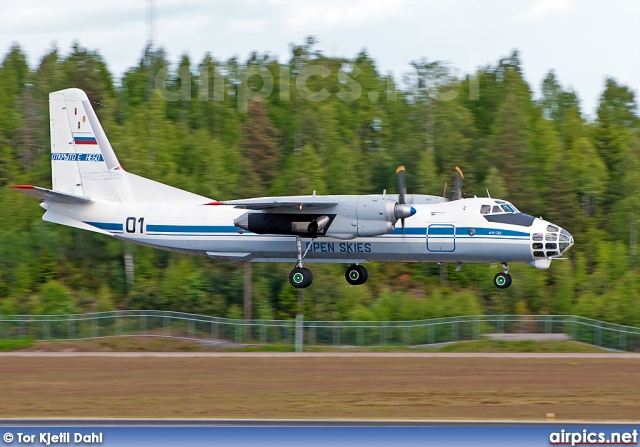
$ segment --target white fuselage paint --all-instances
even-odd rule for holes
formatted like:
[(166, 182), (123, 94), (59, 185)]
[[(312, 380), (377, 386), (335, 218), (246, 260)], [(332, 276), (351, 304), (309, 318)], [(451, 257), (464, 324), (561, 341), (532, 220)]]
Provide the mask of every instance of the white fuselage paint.
[[(415, 204), (416, 214), (406, 220), (406, 227), (403, 235), (399, 223), (393, 233), (371, 237), (360, 237), (344, 240), (321, 236), (314, 239), (302, 238), (303, 251), (308, 249), (305, 262), (346, 263), (360, 263), (372, 261), (448, 262), (477, 263), (495, 262), (500, 263), (541, 261), (540, 257), (535, 257), (532, 245), (533, 233), (544, 234), (551, 223), (539, 218), (534, 219), (530, 226), (515, 225), (488, 221), (480, 211), (482, 204), (493, 204), (495, 199), (475, 198), (427, 205)], [(225, 205), (186, 204), (154, 202), (117, 202), (97, 200), (87, 205), (43, 203), (43, 207), (49, 211), (78, 222), (82, 222), (120, 239), (171, 251), (210, 256), (215, 259), (262, 262), (296, 262), (296, 237), (288, 235), (270, 235), (256, 234), (236, 228), (233, 221), (248, 210)], [(537, 267), (545, 269), (545, 263), (538, 262)]]

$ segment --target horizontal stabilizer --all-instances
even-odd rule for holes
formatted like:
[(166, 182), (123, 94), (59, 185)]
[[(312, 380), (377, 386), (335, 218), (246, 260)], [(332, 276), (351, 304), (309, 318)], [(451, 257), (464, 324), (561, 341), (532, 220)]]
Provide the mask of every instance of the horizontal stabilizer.
[(77, 220), (73, 219), (69, 217), (52, 211), (47, 211), (43, 216), (43, 220), (49, 222), (86, 230), (111, 236), (114, 234), (96, 227)]
[(52, 190), (30, 185), (18, 185), (9, 187), (16, 189), (41, 201), (50, 202), (72, 204), (86, 204), (92, 202), (91, 198)]
[(291, 196), (287, 197), (268, 197), (252, 199), (233, 200), (220, 203), (226, 205), (231, 205), (237, 208), (256, 210), (277, 209), (282, 209), (301, 210), (331, 208), (339, 203), (335, 200), (329, 197), (307, 196)]

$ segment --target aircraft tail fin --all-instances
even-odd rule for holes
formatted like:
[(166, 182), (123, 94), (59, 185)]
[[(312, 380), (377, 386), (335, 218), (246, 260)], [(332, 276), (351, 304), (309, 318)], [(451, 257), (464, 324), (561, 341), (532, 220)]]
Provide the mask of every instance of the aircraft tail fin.
[(108, 187), (103, 180), (122, 177), (117, 171), (122, 169), (117, 158), (85, 92), (79, 89), (73, 88), (51, 93), (49, 97), (51, 140), (51, 154), (53, 190), (78, 196), (112, 199), (114, 194), (108, 192)]
[[(117, 158), (111, 145), (85, 92), (79, 89), (73, 88), (50, 93), (49, 97), (50, 111), (52, 182), (54, 191), (64, 195), (122, 202), (150, 201), (167, 202), (209, 202), (211, 199), (125, 172)], [(61, 201), (60, 197), (50, 194), (40, 200)], [(22, 190), (33, 195), (38, 191)]]

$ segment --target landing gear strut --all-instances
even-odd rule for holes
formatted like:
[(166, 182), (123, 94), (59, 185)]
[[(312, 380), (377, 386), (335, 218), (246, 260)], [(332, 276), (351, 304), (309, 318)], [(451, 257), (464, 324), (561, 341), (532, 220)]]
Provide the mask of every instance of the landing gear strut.
[(502, 263), (503, 272), (496, 274), (494, 278), (494, 283), (497, 288), (504, 289), (508, 288), (512, 283), (512, 278), (509, 272), (509, 268), (506, 263)]
[(303, 266), (303, 259), (305, 258), (311, 243), (303, 255), (302, 250), (301, 237), (296, 235), (297, 259), (296, 267), (290, 272), (289, 279), (292, 286), (296, 288), (305, 288), (310, 286), (313, 280), (313, 276), (311, 271)]
[(345, 273), (345, 277), (348, 283), (352, 285), (359, 285), (363, 284), (367, 281), (368, 277), (368, 271), (364, 266), (360, 265), (353, 264), (348, 267)]

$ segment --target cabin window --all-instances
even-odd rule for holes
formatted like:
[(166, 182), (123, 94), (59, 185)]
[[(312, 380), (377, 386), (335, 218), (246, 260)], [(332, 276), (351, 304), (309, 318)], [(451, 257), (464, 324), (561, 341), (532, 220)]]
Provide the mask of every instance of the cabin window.
[(558, 252), (556, 251), (547, 251), (547, 256), (557, 256), (558, 254)]
[(501, 213), (501, 208), (498, 206), (493, 206), (492, 213)]
[(545, 257), (544, 252), (540, 251), (534, 251), (534, 257), (538, 257), (540, 258)]
[(533, 240), (536, 241), (542, 241), (543, 239), (543, 235), (540, 233), (534, 233), (532, 237)]
[(538, 250), (543, 249), (543, 244), (539, 242), (532, 244), (532, 248), (535, 250)]
[(546, 243), (545, 246), (546, 249), (553, 249), (553, 250), (557, 249), (557, 244), (555, 243)]
[(480, 210), (481, 214), (489, 214), (491, 210), (491, 206), (489, 205), (482, 205)]
[(547, 241), (556, 241), (557, 239), (557, 234), (551, 233), (547, 233), (545, 239)]

